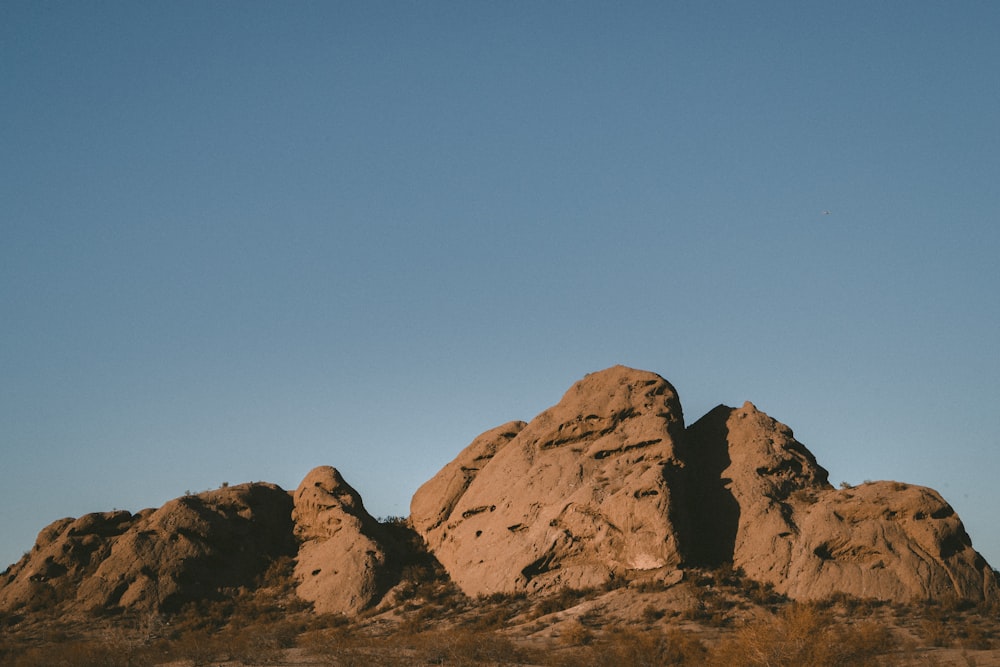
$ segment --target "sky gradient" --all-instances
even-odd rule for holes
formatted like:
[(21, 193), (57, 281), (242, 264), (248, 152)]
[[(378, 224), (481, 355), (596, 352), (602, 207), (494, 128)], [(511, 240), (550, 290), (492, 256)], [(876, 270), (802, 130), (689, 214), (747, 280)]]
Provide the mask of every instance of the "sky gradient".
[(991, 2), (803, 2), (505, 3), (23, 2), (0, 2), (0, 567), (29, 550), (39, 529), (58, 518), (117, 508), (135, 511), (224, 483), (265, 480), (292, 490), (315, 465), (335, 465), (376, 516), (407, 515), (412, 493), (481, 432), (512, 419), (531, 420), (585, 374), (618, 363), (660, 373), (676, 386), (690, 424), (720, 402), (737, 407), (746, 400), (790, 426), (837, 482), (894, 479), (937, 488), (961, 515), (977, 549), (1000, 568), (1000, 447), (1000, 149), (999, 4)]

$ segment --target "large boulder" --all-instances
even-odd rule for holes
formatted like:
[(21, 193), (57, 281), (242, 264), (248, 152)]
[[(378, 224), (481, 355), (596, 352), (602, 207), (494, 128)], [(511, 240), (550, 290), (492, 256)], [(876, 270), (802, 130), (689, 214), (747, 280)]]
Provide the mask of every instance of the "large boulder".
[(827, 473), (805, 447), (795, 439), (791, 430), (747, 402), (739, 410), (719, 405), (687, 429), (684, 451), (692, 481), (688, 504), (694, 528), (686, 545), (693, 564), (712, 566), (730, 562), (751, 577), (763, 581), (781, 582), (788, 576), (788, 566), (798, 531), (793, 514), (794, 508), (817, 492), (830, 489)]
[(589, 375), (569, 389), (560, 402), (525, 425), (515, 422), (482, 435), (453, 462), (418, 490), (411, 504), (411, 521), (454, 580), (469, 595), (593, 586), (631, 572), (677, 567), (683, 560), (675, 526), (681, 466), (675, 451), (677, 439), (683, 436), (683, 417), (677, 394), (668, 382), (656, 374), (618, 366)]
[(522, 421), (513, 421), (481, 434), (452, 461), (430, 480), (419, 488), (411, 502), (411, 522), (417, 531), (423, 533), (436, 529), (450, 517), (456, 505), (476, 476), (501, 448), (507, 445), (527, 424)]
[(139, 519), (126, 510), (87, 514), (79, 518), (66, 518), (55, 521), (41, 530), (32, 549), (6, 571), (0, 579), (0, 610), (39, 609), (73, 599), (82, 580), (94, 572), (102, 561), (109, 555), (113, 541), (132, 526)]
[(839, 593), (903, 601), (918, 598), (997, 599), (997, 575), (976, 551), (953, 509), (934, 490), (893, 482), (871, 483), (852, 489), (834, 490), (825, 471), (789, 428), (747, 403), (740, 408), (718, 406), (685, 430), (680, 402), (671, 384), (656, 374), (618, 366), (589, 375), (572, 387), (559, 403), (526, 424), (514, 421), (484, 433), (415, 493), (411, 506), (411, 522), (455, 582), (470, 595), (598, 585), (617, 577), (666, 577), (678, 567), (713, 567), (728, 563), (795, 599), (816, 599)]
[(999, 593), (995, 573), (974, 549), (961, 521), (949, 504), (934, 490), (921, 486), (883, 481), (866, 483), (857, 487), (818, 494), (814, 502), (797, 506), (794, 513), (798, 534), (790, 557), (787, 578), (774, 582), (777, 589), (796, 599), (822, 598), (838, 592), (890, 600), (933, 599), (996, 600)]
[(391, 583), (391, 551), (377, 521), (366, 512), (359, 495), (333, 467), (323, 466), (310, 471), (295, 491), (293, 517), (297, 537), (301, 540), (295, 569), (298, 596), (313, 603), (315, 611), (322, 613), (356, 614), (379, 600)]
[(13, 609), (39, 599), (66, 604), (81, 610), (125, 609), (173, 612), (186, 602), (210, 597), (224, 589), (251, 585), (273, 559), (294, 553), (289, 494), (273, 484), (257, 483), (237, 485), (175, 499), (155, 510), (145, 510), (135, 515), (120, 511), (58, 521), (43, 530), (33, 550), (12, 568), (0, 590), (0, 609)]

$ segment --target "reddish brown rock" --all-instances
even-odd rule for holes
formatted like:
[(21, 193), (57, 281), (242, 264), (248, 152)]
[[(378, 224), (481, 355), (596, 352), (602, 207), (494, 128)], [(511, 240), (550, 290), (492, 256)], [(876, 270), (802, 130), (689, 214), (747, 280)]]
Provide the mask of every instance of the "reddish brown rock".
[(417, 490), (411, 502), (411, 521), (418, 532), (424, 533), (440, 526), (452, 513), (455, 506), (481, 469), (526, 426), (525, 422), (513, 421), (481, 434), (451, 462), (446, 465), (441, 471)]
[(77, 519), (67, 518), (53, 522), (40, 532), (33, 548), (8, 570), (0, 581), (0, 610), (14, 610), (22, 608), (40, 608), (60, 603), (74, 598), (80, 582), (95, 571), (102, 560), (108, 556), (113, 540), (135, 523), (136, 517), (126, 511), (87, 514)]
[(483, 435), (461, 455), (459, 463), (447, 467), (418, 492), (411, 507), (411, 521), (458, 585), (469, 595), (596, 585), (626, 573), (678, 566), (682, 559), (674, 523), (677, 510), (675, 492), (680, 463), (675, 454), (675, 440), (683, 434), (683, 416), (674, 388), (660, 376), (619, 366), (589, 375), (572, 387), (559, 404), (545, 411), (519, 430), (507, 425)]
[(834, 490), (827, 482), (827, 474), (788, 428), (746, 403), (740, 410), (719, 406), (689, 428), (686, 451), (693, 470), (699, 471), (698, 493), (690, 502), (698, 528), (691, 551), (707, 564), (729, 561), (753, 579), (773, 584), (776, 590), (797, 599), (816, 599), (839, 593), (890, 600), (959, 598), (977, 600), (996, 597), (998, 590), (994, 572), (976, 551), (953, 509), (934, 490), (895, 482), (870, 483), (853, 489)]
[(832, 488), (827, 481), (827, 473), (804, 446), (795, 439), (791, 429), (756, 409), (750, 402), (739, 409), (718, 406), (687, 429), (685, 455), (692, 478), (692, 496), (688, 505), (691, 511), (693, 528), (686, 545), (693, 563), (712, 566), (727, 562), (743, 569), (748, 576), (762, 581), (779, 582), (787, 576), (789, 562), (798, 531), (793, 516), (794, 498)]
[(893, 483), (870, 484), (851, 490), (833, 490), (826, 472), (790, 429), (747, 403), (739, 410), (720, 405), (684, 431), (681, 407), (674, 389), (660, 376), (619, 366), (587, 376), (568, 391), (561, 402), (526, 424), (515, 421), (483, 434), (415, 494), (411, 507), (411, 521), (457, 584), (470, 595), (596, 585), (615, 577), (664, 576), (680, 566), (717, 566), (729, 562), (756, 580), (773, 584), (778, 591), (800, 599), (821, 598), (836, 593), (896, 600), (931, 598), (995, 599), (998, 593), (995, 573), (976, 551), (952, 509), (933, 490)]
[(76, 520), (64, 519), (43, 530), (33, 550), (13, 568), (0, 590), (0, 608), (13, 609), (40, 599), (85, 610), (121, 608), (164, 611), (176, 610), (184, 602), (208, 597), (220, 589), (249, 585), (275, 557), (294, 553), (290, 515), (291, 499), (285, 491), (271, 484), (245, 484), (178, 498), (155, 510), (146, 510), (133, 516), (126, 512), (91, 514)]
[(299, 582), (297, 592), (300, 597), (313, 603), (316, 612), (356, 614), (377, 601), (386, 590), (390, 577), (390, 555), (378, 523), (367, 512), (358, 493), (346, 483), (335, 468), (325, 466), (314, 469), (304, 478), (294, 493), (294, 511), (295, 533), (301, 540), (294, 574)]
[(958, 516), (936, 491), (925, 487), (882, 481), (818, 494), (814, 502), (796, 506), (794, 517), (799, 530), (790, 558), (787, 577), (775, 587), (796, 599), (822, 598), (840, 592), (888, 600), (934, 599), (995, 600), (1000, 593), (994, 571), (975, 550)]

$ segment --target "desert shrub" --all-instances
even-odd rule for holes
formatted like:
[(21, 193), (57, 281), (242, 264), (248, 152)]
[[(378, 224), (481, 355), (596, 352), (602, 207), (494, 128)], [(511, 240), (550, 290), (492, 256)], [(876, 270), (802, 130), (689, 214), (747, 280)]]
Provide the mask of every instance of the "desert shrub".
[(790, 499), (796, 502), (804, 504), (814, 504), (817, 500), (816, 494), (814, 490), (806, 488), (802, 488), (795, 491), (790, 495)]
[(522, 664), (532, 657), (525, 651), (518, 648), (508, 637), (495, 633), (473, 632), (453, 629), (446, 631), (423, 633), (413, 637), (407, 642), (412, 651), (410, 664), (440, 664), (461, 667), (471, 667), (481, 665)]
[(550, 654), (547, 664), (556, 667), (658, 667), (668, 665), (703, 665), (707, 654), (704, 644), (680, 630), (673, 629), (666, 632), (652, 631), (637, 632), (633, 630), (624, 629), (606, 635), (602, 641), (595, 641), (590, 645)]
[(581, 601), (595, 595), (597, 591), (592, 588), (581, 589), (569, 588), (563, 588), (557, 592), (543, 599), (536, 604), (534, 612), (536, 617), (558, 612), (573, 607)]
[(652, 605), (647, 605), (643, 610), (641, 615), (642, 619), (645, 623), (653, 623), (665, 616), (665, 611)]
[(715, 627), (723, 627), (729, 623), (729, 617), (728, 613), (737, 603), (733, 600), (720, 594), (713, 590), (704, 590), (688, 607), (681, 612), (681, 618), (688, 620)]
[(130, 667), (146, 662), (138, 658), (138, 654), (130, 652), (122, 652), (115, 647), (96, 640), (78, 640), (59, 644), (54, 644), (31, 648), (17, 656), (5, 660), (3, 664), (9, 667)]
[(500, 605), (494, 605), (476, 614), (464, 624), (468, 630), (481, 631), (497, 630), (503, 628), (508, 620), (516, 613), (516, 609), (506, 608)]
[(891, 632), (885, 626), (869, 621), (850, 625), (836, 623), (829, 612), (817, 605), (793, 603), (787, 606), (775, 617), (749, 624), (719, 644), (711, 657), (711, 664), (730, 667), (797, 667), (804, 664), (813, 667), (836, 667), (872, 664), (875, 656), (886, 653), (892, 649), (893, 643)]
[(970, 623), (965, 625), (958, 633), (959, 637), (959, 641), (964, 648), (980, 650), (987, 650), (993, 648), (993, 642), (992, 633), (987, 629), (976, 623)]
[(560, 633), (559, 638), (562, 643), (571, 646), (581, 646), (591, 643), (594, 637), (592, 632), (579, 621), (568, 623)]
[(923, 641), (932, 646), (941, 647), (948, 647), (952, 645), (954, 638), (953, 632), (949, 623), (942, 616), (932, 616), (924, 619), (920, 621), (917, 627), (918, 633)]

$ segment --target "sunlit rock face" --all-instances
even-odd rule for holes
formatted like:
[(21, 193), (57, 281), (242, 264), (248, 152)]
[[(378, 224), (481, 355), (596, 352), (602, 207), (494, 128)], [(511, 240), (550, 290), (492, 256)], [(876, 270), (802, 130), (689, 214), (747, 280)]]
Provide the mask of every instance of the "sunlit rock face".
[(295, 525), (295, 532), (300, 541), (295, 572), (298, 596), (313, 603), (316, 612), (356, 614), (377, 601), (384, 592), (391, 554), (382, 539), (379, 525), (366, 511), (359, 495), (333, 467), (323, 466), (314, 469), (304, 478), (294, 493), (294, 509), (292, 515)]
[[(409, 522), (457, 585), (470, 595), (580, 588), (636, 579), (677, 580), (685, 568), (729, 565), (795, 599), (818, 599), (839, 593), (890, 600), (933, 599), (995, 600), (1000, 597), (995, 572), (975, 550), (956, 512), (933, 489), (894, 482), (871, 482), (852, 488), (832, 489), (823, 468), (789, 428), (748, 403), (737, 409), (720, 405), (686, 428), (677, 391), (658, 374), (617, 366), (587, 376), (572, 386), (558, 403), (528, 422), (512, 421), (483, 433), (414, 494)], [(295, 591), (321, 613), (358, 614), (384, 601), (406, 565), (426, 556), (409, 528), (379, 524), (365, 509), (360, 497), (334, 467), (312, 469), (292, 494), (268, 483), (243, 484), (176, 498), (156, 510), (103, 512), (55, 521), (40, 532), (33, 548), (0, 576), (0, 612), (19, 614), (56, 609), (67, 612), (174, 611), (191, 602), (255, 587), (269, 565), (282, 557), (295, 558)]]
[(617, 577), (668, 576), (679, 567), (731, 565), (797, 599), (821, 598), (836, 593), (895, 600), (934, 598), (994, 599), (999, 593), (994, 572), (974, 549), (958, 517), (934, 490), (892, 482), (869, 483), (853, 489), (832, 489), (827, 473), (789, 428), (746, 402), (741, 408), (717, 407), (686, 429), (677, 392), (657, 374), (618, 366), (589, 375), (569, 389), (561, 401), (529, 422), (512, 422), (484, 433), (415, 493), (410, 520), (458, 585), (471, 595), (599, 585)]
[(458, 585), (469, 595), (597, 585), (630, 572), (674, 568), (683, 560), (678, 538), (677, 490), (684, 485), (675, 444), (684, 427), (680, 403), (672, 386), (660, 376), (619, 366), (589, 375), (571, 387), (560, 402), (527, 423), (512, 422), (479, 437), (453, 462), (418, 490), (411, 505), (411, 521)]
[(747, 403), (740, 410), (719, 406), (688, 429), (688, 448), (705, 478), (701, 488), (715, 489), (712, 503), (698, 497), (691, 506), (700, 510), (705, 541), (715, 545), (714, 560), (725, 560), (731, 552), (731, 562), (754, 579), (773, 584), (776, 590), (798, 599), (819, 599), (837, 593), (892, 600), (964, 598), (978, 600), (997, 596), (997, 581), (991, 568), (973, 548), (963, 525), (951, 507), (933, 489), (894, 482), (875, 482), (848, 489), (833, 489), (827, 482), (827, 475), (807, 449), (793, 437), (792, 431)]
[(145, 510), (134, 515), (124, 511), (89, 514), (80, 518), (59, 520), (42, 531), (34, 548), (12, 567), (0, 585), (0, 608), (10, 610), (42, 603), (49, 605), (64, 604), (69, 609), (175, 611), (186, 602), (205, 598), (224, 588), (253, 585), (253, 581), (274, 558), (294, 553), (291, 518), (291, 499), (285, 491), (272, 484), (257, 483), (239, 485), (177, 498), (156, 509)]

